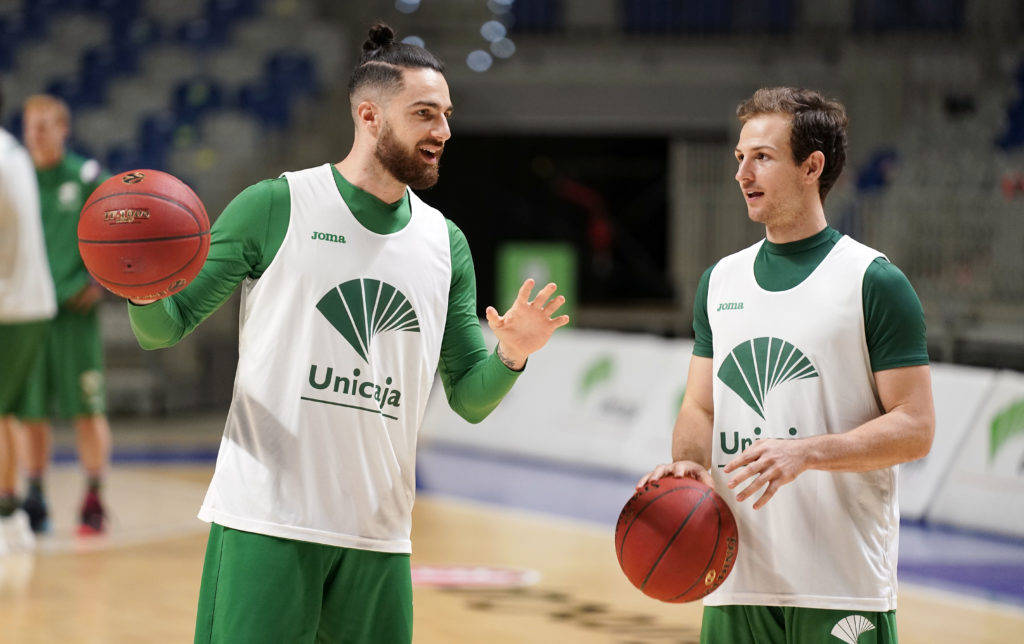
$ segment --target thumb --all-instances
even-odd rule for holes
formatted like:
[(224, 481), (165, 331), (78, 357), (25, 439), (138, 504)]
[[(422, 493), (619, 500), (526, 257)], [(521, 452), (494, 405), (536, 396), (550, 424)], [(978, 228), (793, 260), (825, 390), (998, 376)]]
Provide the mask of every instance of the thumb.
[(488, 306), (485, 311), (486, 317), (491, 326), (500, 322), (500, 317), (496, 309), (492, 306)]

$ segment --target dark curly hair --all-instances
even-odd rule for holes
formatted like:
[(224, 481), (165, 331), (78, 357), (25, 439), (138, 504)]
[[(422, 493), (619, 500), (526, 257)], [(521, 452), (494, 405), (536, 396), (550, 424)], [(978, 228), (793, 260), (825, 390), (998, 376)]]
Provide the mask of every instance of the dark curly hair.
[(791, 118), (791, 133), (790, 140), (794, 161), (800, 165), (814, 150), (819, 150), (824, 154), (825, 164), (819, 179), (819, 195), (822, 202), (840, 175), (845, 165), (847, 152), (847, 134), (848, 119), (844, 105), (837, 101), (825, 98), (821, 93), (811, 90), (789, 87), (761, 88), (737, 107), (736, 114), (742, 124), (759, 114), (788, 114)]
[(396, 90), (402, 87), (402, 68), (427, 68), (435, 70), (443, 75), (445, 71), (443, 63), (435, 56), (424, 48), (411, 44), (396, 41), (394, 29), (383, 23), (376, 23), (370, 28), (367, 39), (362, 46), (362, 56), (351, 74), (348, 84), (348, 91), (350, 99), (362, 87), (372, 85), (387, 90)]

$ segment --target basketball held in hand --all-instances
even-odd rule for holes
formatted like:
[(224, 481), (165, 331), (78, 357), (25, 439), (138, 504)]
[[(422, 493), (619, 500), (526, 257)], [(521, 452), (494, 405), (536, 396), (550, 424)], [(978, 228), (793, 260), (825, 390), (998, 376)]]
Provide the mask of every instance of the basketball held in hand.
[(620, 566), (630, 582), (648, 596), (665, 602), (682, 603), (700, 599), (719, 587), (735, 565), (739, 542), (736, 522), (727, 504), (712, 488), (692, 478), (671, 476), (649, 482), (627, 502), (621, 512), (616, 526), (615, 545)]
[(142, 169), (121, 173), (106, 180), (89, 197), (80, 215), (78, 227), (79, 250), (87, 270), (100, 284), (121, 297), (137, 299), (158, 299), (179, 291), (199, 273), (208, 254), (210, 241), (210, 224), (204, 205), (191, 188), (174, 176), (157, 170)]

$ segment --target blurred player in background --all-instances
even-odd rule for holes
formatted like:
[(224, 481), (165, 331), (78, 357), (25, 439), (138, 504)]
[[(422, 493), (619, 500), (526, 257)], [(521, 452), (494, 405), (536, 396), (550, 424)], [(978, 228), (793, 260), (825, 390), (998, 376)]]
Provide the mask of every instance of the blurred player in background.
[(102, 479), (109, 466), (111, 437), (105, 410), (104, 364), (98, 305), (104, 290), (90, 278), (78, 251), (77, 228), (80, 211), (89, 195), (107, 176), (97, 162), (68, 152), (66, 142), (70, 133), (70, 114), (66, 104), (54, 96), (36, 95), (25, 101), (23, 117), (24, 140), (36, 168), (43, 221), (44, 236), (58, 304), (58, 312), (49, 329), (43, 354), (36, 360), (18, 416), (26, 428), (28, 488), (24, 505), (36, 532), (48, 530), (49, 517), (43, 485), (52, 445), (51, 427), (49, 421), (52, 403), (58, 417), (73, 419), (80, 461), (87, 478), (85, 496), (80, 509), (79, 533), (86, 534), (104, 532), (105, 513), (101, 499)]
[(715, 486), (736, 514), (741, 545), (732, 574), (704, 602), (701, 642), (760, 644), (830, 641), (838, 631), (849, 641), (896, 644), (897, 554), (898, 537), (897, 464), (924, 457), (930, 449), (935, 421), (922, 306), (907, 278), (881, 254), (828, 227), (822, 202), (846, 163), (846, 108), (812, 91), (790, 88), (761, 89), (736, 110), (742, 126), (736, 151), (738, 181), (750, 219), (765, 226), (766, 239), (715, 264), (701, 277), (695, 301), (695, 341), (685, 396), (673, 431), (672, 464), (658, 466), (639, 483), (669, 475), (689, 476)]
[(375, 25), (349, 81), (350, 110), (356, 127), (352, 150), (341, 162), (295, 172), (251, 186), (235, 198), (213, 224), (209, 257), (196, 280), (179, 293), (155, 303), (135, 302), (128, 307), (133, 328), (143, 348), (172, 346), (227, 300), (239, 283), (243, 284), (238, 364), (233, 397), (213, 479), (199, 516), (211, 525), (199, 601), (195, 642), (330, 642), (395, 644), (412, 641), (412, 594), (409, 555), (417, 435), (437, 370), (452, 407), (470, 422), (479, 422), (494, 409), (519, 376), (530, 354), (540, 349), (568, 316), (552, 317), (564, 301), (548, 283), (531, 302), (532, 280), (527, 280), (505, 316), (488, 306), (487, 319), (499, 342), (494, 352), (487, 351), (477, 318), (474, 265), (463, 232), (413, 193), (435, 185), (453, 108), (442, 64), (427, 50), (397, 42), (389, 26)]
[[(30, 156), (10, 133), (0, 127), (0, 484), (0, 554), (20, 543), (31, 543), (31, 531), (27, 532), (28, 520), (16, 496), (17, 482), (17, 450), (15, 444), (15, 421), (12, 415), (23, 394), (32, 366), (43, 348), (49, 321), (56, 313), (56, 301), (43, 238), (37, 183)], [(2, 110), (2, 90), (0, 90), (0, 114)]]

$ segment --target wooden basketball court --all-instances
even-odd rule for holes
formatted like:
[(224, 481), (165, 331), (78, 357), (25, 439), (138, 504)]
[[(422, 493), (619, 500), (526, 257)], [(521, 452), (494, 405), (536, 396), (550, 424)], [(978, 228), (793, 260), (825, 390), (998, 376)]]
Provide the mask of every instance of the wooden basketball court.
[[(644, 597), (630, 585), (618, 568), (612, 545), (612, 531), (595, 524), (421, 493), (414, 515), (415, 641), (420, 644), (486, 643), (687, 644), (698, 642), (700, 604), (667, 605)], [(110, 643), (159, 644), (190, 641), (207, 528), (194, 517), (212, 471), (208, 465), (163, 466), (116, 466), (106, 487), (112, 514), (110, 536), (89, 539), (72, 536), (72, 519), (81, 481), (74, 466), (56, 467), (49, 477), (55, 533), (41, 540), (34, 556), (9, 556), (3, 559), (3, 596), (0, 600), (0, 641), (11, 644), (106, 644)], [(902, 643), (1004, 644), (1020, 642), (1024, 634), (1024, 610), (948, 593), (904, 585), (900, 598), (899, 620)]]

